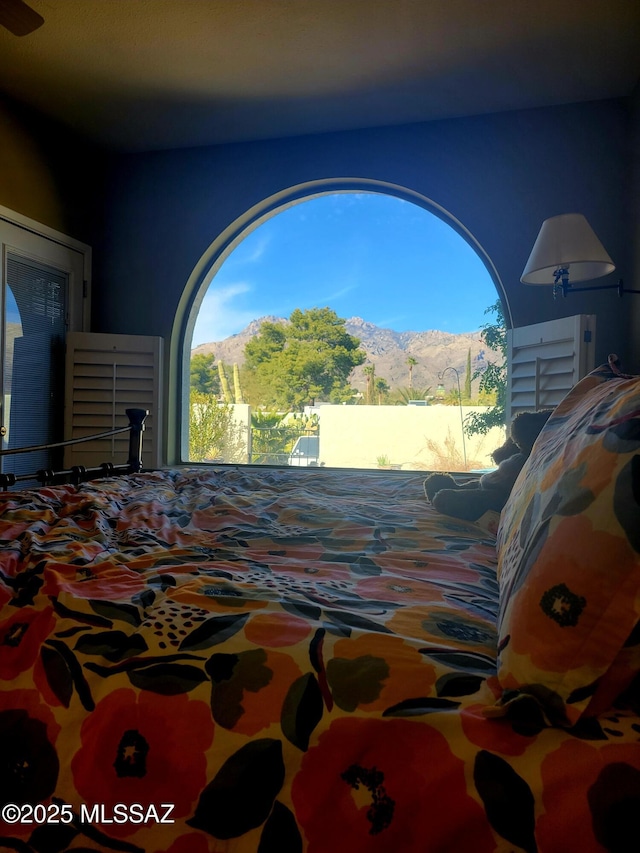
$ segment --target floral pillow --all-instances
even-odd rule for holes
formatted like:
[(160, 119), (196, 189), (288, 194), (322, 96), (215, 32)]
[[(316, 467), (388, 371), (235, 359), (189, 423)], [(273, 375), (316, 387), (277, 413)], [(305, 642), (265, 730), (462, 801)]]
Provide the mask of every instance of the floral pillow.
[(609, 363), (588, 375), (571, 390), (546, 423), (503, 511), (498, 532), (500, 602), (498, 675), (503, 691), (502, 705), (535, 700), (552, 723), (571, 725), (583, 714), (603, 711), (640, 669), (640, 656), (636, 650), (640, 617), (640, 378), (621, 375), (612, 356)]

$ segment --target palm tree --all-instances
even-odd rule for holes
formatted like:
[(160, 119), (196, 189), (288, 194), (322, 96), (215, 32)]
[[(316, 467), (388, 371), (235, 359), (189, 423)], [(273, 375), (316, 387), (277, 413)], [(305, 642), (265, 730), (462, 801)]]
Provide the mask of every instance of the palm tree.
[(399, 387), (394, 389), (393, 398), (393, 402), (397, 405), (408, 405), (410, 401), (421, 400), (427, 401), (432, 398), (432, 386), (426, 386), (428, 387), (417, 389), (411, 389), (407, 387)]
[(289, 452), (293, 443), (291, 429), (287, 427), (285, 416), (278, 412), (254, 411), (251, 415), (251, 462), (259, 464), (285, 464)]
[(375, 375), (375, 365), (371, 364), (366, 366), (362, 369), (366, 377), (366, 401), (367, 405), (371, 405), (371, 391)]
[(382, 398), (390, 389), (390, 387), (385, 379), (380, 377), (375, 380), (375, 389), (377, 393), (378, 399), (378, 405), (382, 405)]
[(414, 357), (410, 356), (405, 360), (409, 367), (409, 388), (412, 389), (412, 374), (413, 368), (418, 362)]

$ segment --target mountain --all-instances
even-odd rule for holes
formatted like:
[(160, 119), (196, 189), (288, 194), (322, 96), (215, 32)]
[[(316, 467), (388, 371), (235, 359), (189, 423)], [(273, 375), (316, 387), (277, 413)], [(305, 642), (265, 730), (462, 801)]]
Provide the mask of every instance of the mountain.
[[(486, 348), (478, 332), (454, 334), (436, 330), (417, 332), (401, 332), (379, 327), (359, 317), (353, 317), (345, 321), (348, 333), (359, 339), (367, 357), (364, 364), (355, 369), (352, 378), (352, 386), (362, 391), (367, 386), (363, 367), (374, 363), (376, 377), (384, 378), (392, 389), (409, 387), (409, 367), (406, 360), (410, 357), (417, 359), (412, 374), (412, 386), (417, 391), (423, 391), (430, 387), (433, 394), (439, 382), (439, 374), (447, 368), (452, 367), (458, 370), (462, 391), (466, 374), (468, 352), (471, 351), (472, 371), (485, 360), (499, 361), (498, 354)], [(261, 325), (265, 321), (287, 323), (285, 319), (272, 316), (266, 316), (252, 322), (242, 331), (221, 341), (201, 344), (192, 350), (192, 355), (200, 353), (213, 353), (217, 360), (221, 360), (226, 364), (243, 363), (245, 344), (258, 333)], [(442, 381), (447, 390), (454, 390), (458, 385), (454, 371), (448, 371)], [(473, 386), (475, 391), (479, 380), (475, 380)]]
[(247, 342), (257, 335), (263, 322), (286, 323), (285, 319), (269, 315), (253, 321), (240, 332), (221, 341), (204, 343), (192, 349), (192, 356), (200, 353), (207, 354), (211, 353), (215, 355), (216, 360), (220, 360), (227, 364), (237, 363), (241, 366), (244, 362), (244, 348)]

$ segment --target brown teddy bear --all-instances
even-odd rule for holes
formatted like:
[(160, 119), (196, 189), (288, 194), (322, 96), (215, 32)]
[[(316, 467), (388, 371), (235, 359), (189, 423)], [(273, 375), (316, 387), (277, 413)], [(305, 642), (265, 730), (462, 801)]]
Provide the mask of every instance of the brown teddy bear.
[(490, 455), (498, 465), (497, 469), (482, 475), (479, 479), (460, 484), (449, 474), (434, 473), (427, 478), (424, 484), (424, 488), (427, 498), (438, 511), (444, 514), (470, 521), (477, 521), (487, 510), (502, 511), (517, 477), (530, 453), (535, 441), (551, 413), (551, 409), (537, 412), (521, 412), (514, 418), (511, 429), (511, 437)]

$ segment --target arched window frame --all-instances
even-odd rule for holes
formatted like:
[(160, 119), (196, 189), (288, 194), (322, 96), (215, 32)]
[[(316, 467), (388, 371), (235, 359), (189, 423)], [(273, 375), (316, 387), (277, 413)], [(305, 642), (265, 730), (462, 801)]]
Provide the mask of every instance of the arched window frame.
[(421, 207), (442, 220), (456, 231), (476, 252), (488, 271), (501, 301), (508, 328), (513, 326), (510, 308), (504, 287), (493, 263), (484, 249), (467, 228), (452, 214), (431, 199), (414, 190), (384, 181), (364, 178), (341, 178), (316, 180), (293, 186), (262, 200), (245, 212), (218, 235), (203, 254), (194, 268), (183, 291), (174, 320), (169, 351), (166, 436), (167, 440), (167, 464), (177, 464), (188, 461), (188, 407), (190, 376), (190, 352), (195, 324), (204, 297), (216, 274), (226, 259), (249, 234), (271, 217), (297, 204), (320, 196), (338, 193), (367, 192), (393, 196)]

